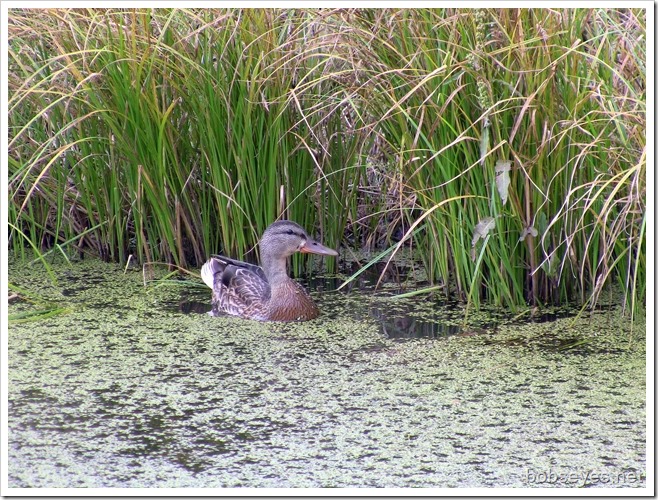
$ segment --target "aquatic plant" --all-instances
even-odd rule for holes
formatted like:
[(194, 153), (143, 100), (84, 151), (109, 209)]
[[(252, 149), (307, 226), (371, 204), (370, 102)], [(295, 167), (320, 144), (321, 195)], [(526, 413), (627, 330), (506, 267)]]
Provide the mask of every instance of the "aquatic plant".
[[(606, 286), (617, 280), (633, 312), (643, 306), (646, 284), (645, 232), (646, 152), (646, 11), (639, 9), (11, 9), (9, 15), (9, 187), (10, 245), (17, 254), (29, 249), (92, 252), (107, 260), (169, 263), (184, 268), (199, 266), (211, 252), (250, 258), (259, 234), (278, 216), (317, 230), (326, 244), (393, 248), (388, 257), (404, 244), (416, 248), (428, 271), (433, 290), (478, 306), (482, 300), (514, 309), (551, 302), (595, 304)], [(295, 273), (303, 272), (305, 261), (293, 259)]]
[[(291, 38), (282, 46), (281, 41), (297, 22), (281, 10), (171, 10), (95, 9), (17, 10), (11, 12), (10, 181), (11, 219), (26, 227), (33, 241), (44, 247), (71, 240), (74, 248), (90, 248), (103, 258), (125, 262), (132, 253), (140, 262), (164, 261), (183, 266), (199, 266), (212, 251), (244, 256), (268, 224), (278, 217), (290, 218), (309, 228), (318, 227), (325, 242), (339, 241), (351, 206), (348, 182), (359, 181), (359, 167), (350, 167), (358, 134), (345, 134), (346, 124), (336, 113), (323, 120), (323, 129), (328, 136), (315, 138), (301, 132), (307, 125), (293, 107), (286, 106), (285, 97), (302, 67), (271, 68), (283, 49), (293, 51), (302, 38)], [(12, 243), (17, 251), (24, 243), (12, 235)], [(265, 83), (262, 73), (272, 72)], [(325, 87), (315, 90), (321, 96)], [(93, 226), (93, 232), (80, 235)]]
[(340, 62), (340, 72), (321, 76), (325, 79), (353, 76), (345, 87), (362, 127), (373, 131), (383, 142), (391, 160), (390, 178), (395, 179), (401, 196), (398, 211), (408, 218), (407, 237), (421, 218), (424, 230), (413, 237), (433, 282), (450, 283), (443, 291), (479, 306), (481, 299), (512, 308), (522, 305), (574, 301), (595, 303), (603, 288), (618, 278), (633, 309), (643, 293), (646, 268), (644, 249), (646, 169), (645, 128), (645, 11), (592, 9), (429, 9), (367, 10), (338, 11), (324, 17), (327, 28), (338, 23), (349, 27), (325, 43), (327, 53)]

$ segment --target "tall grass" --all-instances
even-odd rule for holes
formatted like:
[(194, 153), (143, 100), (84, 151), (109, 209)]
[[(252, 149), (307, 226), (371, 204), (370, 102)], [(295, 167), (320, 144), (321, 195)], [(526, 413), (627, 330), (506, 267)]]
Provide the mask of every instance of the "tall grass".
[[(326, 137), (303, 136), (309, 126), (286, 100), (296, 74), (303, 75), (315, 62), (310, 58), (264, 75), (265, 70), (278, 63), (282, 39), (293, 53), (303, 41), (297, 33), (293, 38), (287, 32), (298, 29), (284, 11), (262, 10), (215, 11), (71, 9), (44, 11), (22, 10), (12, 11), (10, 45), (12, 94), (10, 98), (12, 219), (26, 224), (34, 240), (46, 245), (68, 240), (90, 227), (98, 228), (76, 243), (79, 247), (92, 247), (102, 257), (123, 262), (132, 254), (141, 262), (164, 261), (184, 267), (200, 265), (213, 251), (242, 256), (249, 252), (266, 226), (280, 216), (294, 219), (310, 229), (318, 227), (328, 244), (338, 244), (352, 206), (348, 180), (358, 180), (360, 167), (354, 160), (356, 139), (337, 113), (322, 120)], [(23, 244), (18, 238), (11, 238), (17, 249)], [(321, 96), (326, 85), (314, 90)]]
[(400, 188), (414, 194), (411, 223), (424, 217), (424, 231), (416, 238), (432, 280), (450, 283), (444, 292), (479, 305), (482, 300), (512, 308), (529, 303), (597, 301), (602, 288), (617, 278), (628, 292), (628, 305), (644, 295), (645, 258), (643, 248), (645, 217), (645, 20), (643, 11), (590, 9), (368, 10), (336, 13), (350, 29), (341, 31), (337, 58), (357, 75), (348, 87), (362, 126), (382, 136), (393, 160)]
[[(553, 302), (596, 303), (604, 287), (617, 279), (627, 292), (626, 303), (636, 311), (645, 297), (646, 83), (646, 13), (638, 9), (233, 9), (78, 9), (14, 10), (9, 13), (10, 218), (30, 240), (44, 249), (60, 243), (113, 260), (163, 261), (183, 267), (197, 266), (213, 251), (248, 257), (263, 229), (277, 217), (290, 218), (319, 233), (328, 245), (382, 246), (398, 240), (415, 245), (434, 283), (447, 283), (443, 294), (479, 305), (483, 300), (513, 309)], [(25, 252), (23, 239), (10, 232), (14, 252)], [(296, 272), (302, 271), (303, 260), (294, 260)]]

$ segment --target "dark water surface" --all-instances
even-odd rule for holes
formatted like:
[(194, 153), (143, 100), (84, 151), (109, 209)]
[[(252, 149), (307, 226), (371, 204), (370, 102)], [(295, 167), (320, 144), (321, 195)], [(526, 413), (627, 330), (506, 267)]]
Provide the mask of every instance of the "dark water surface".
[[(44, 273), (10, 262), (10, 282), (25, 289), (38, 290), (72, 310), (67, 314), (9, 326), (9, 487), (539, 487), (546, 486), (645, 487), (645, 351), (641, 333), (629, 344), (629, 323), (616, 309), (579, 319), (566, 317), (535, 323), (505, 322), (502, 315), (474, 316), (468, 327), (463, 324), (463, 307), (440, 307), (422, 298), (393, 299), (382, 293), (324, 291), (315, 295), (324, 314), (317, 320), (298, 324), (263, 323), (205, 315), (210, 291), (174, 285), (144, 287), (142, 273), (95, 261), (57, 267), (58, 287), (50, 287)], [(40, 308), (20, 300), (10, 303), (10, 316)]]

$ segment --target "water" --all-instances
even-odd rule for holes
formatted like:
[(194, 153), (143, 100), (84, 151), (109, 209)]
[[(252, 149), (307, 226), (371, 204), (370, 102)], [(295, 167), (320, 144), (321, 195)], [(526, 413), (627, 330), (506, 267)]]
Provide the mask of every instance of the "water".
[[(59, 287), (49, 287), (45, 275), (10, 263), (10, 278), (18, 286), (47, 293), (73, 311), (36, 322), (9, 325), (9, 487), (530, 487), (567, 486), (646, 487), (645, 349), (642, 339), (628, 344), (628, 322), (614, 310), (579, 319), (565, 318), (533, 323), (505, 323), (503, 316), (475, 316), (468, 329), (462, 325), (463, 311), (458, 307), (440, 308), (419, 298), (394, 300), (378, 292), (328, 292), (316, 295), (324, 314), (317, 321), (295, 324), (264, 323), (206, 316), (208, 290), (177, 286), (143, 287), (141, 273), (101, 262), (86, 262), (58, 270)], [(19, 300), (9, 305), (11, 314), (35, 307)], [(564, 350), (575, 338), (587, 341), (576, 348)]]
[[(386, 268), (386, 279), (379, 284), (380, 273), (384, 270), (384, 263), (372, 267), (347, 287), (343, 293), (336, 293), (344, 281), (334, 277), (315, 276), (307, 280), (299, 280), (322, 300), (325, 319), (334, 319), (346, 314), (356, 320), (362, 320), (364, 315), (374, 320), (383, 336), (390, 339), (435, 339), (455, 335), (471, 335), (495, 332), (500, 324), (527, 324), (527, 319), (514, 319), (514, 315), (496, 308), (486, 309), (480, 314), (469, 312), (469, 320), (465, 323), (465, 308), (463, 304), (437, 301), (433, 294), (421, 295), (405, 300), (397, 299), (398, 295), (409, 291), (409, 281), (417, 288), (428, 287), (428, 282), (414, 280), (413, 276), (420, 273), (409, 266), (392, 264)], [(186, 314), (206, 313), (211, 310), (208, 288), (184, 290), (167, 308)], [(571, 309), (557, 309), (553, 311), (546, 311), (532, 318), (533, 322), (553, 321), (576, 316), (578, 311)], [(357, 272), (358, 267), (352, 267), (347, 273)]]
[[(437, 310), (433, 304), (408, 301), (390, 301), (391, 295), (379, 295), (379, 292), (362, 293), (352, 292), (348, 295), (337, 294), (318, 296), (323, 303), (324, 320), (334, 320), (345, 314), (356, 320), (363, 320), (364, 314), (375, 321), (384, 337), (392, 339), (408, 339), (419, 338), (434, 339), (462, 333), (464, 330), (461, 319), (463, 310), (452, 307), (447, 307)], [(170, 307), (184, 314), (202, 314), (210, 312), (209, 291), (205, 290), (184, 292), (179, 300)], [(317, 290), (312, 284), (306, 288)]]

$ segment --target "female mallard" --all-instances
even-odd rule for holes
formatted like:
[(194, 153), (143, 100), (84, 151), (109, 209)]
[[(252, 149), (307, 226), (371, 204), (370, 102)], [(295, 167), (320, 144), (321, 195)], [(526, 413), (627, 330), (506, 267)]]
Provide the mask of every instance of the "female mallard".
[(213, 256), (201, 268), (201, 278), (212, 290), (212, 315), (226, 313), (249, 319), (280, 321), (303, 321), (313, 319), (320, 315), (316, 305), (303, 287), (288, 276), (286, 268), (286, 258), (296, 252), (333, 256), (339, 255), (336, 251), (326, 247), (309, 237), (302, 227), (291, 221), (283, 220), (271, 224), (265, 231), (259, 244), (262, 267), (220, 256)]

